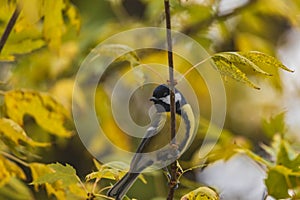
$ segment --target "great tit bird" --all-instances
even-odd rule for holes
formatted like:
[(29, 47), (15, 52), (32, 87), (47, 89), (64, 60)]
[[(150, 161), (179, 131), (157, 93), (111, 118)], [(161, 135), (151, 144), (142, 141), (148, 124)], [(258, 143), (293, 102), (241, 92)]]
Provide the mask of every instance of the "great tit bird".
[(124, 195), (125, 195), (137, 178), (140, 173), (148, 167), (154, 165), (164, 167), (179, 158), (189, 145), (195, 128), (195, 121), (193, 112), (191, 106), (186, 101), (182, 93), (175, 89), (176, 122), (176, 137), (171, 139), (173, 144), (171, 144), (170, 127), (170, 90), (168, 86), (163, 84), (156, 87), (150, 100), (154, 102), (156, 110), (150, 125), (145, 134), (133, 158), (132, 158), (129, 171), (109, 190), (107, 194), (109, 197), (113, 197), (117, 200), (121, 200)]

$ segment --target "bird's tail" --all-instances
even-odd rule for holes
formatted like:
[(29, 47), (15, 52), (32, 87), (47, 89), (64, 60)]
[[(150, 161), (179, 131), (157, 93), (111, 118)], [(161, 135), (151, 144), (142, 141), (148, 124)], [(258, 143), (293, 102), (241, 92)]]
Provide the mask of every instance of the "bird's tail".
[(124, 196), (135, 181), (137, 178), (139, 174), (140, 173), (127, 173), (108, 191), (107, 196), (112, 197), (113, 197), (117, 200), (121, 200), (123, 196)]

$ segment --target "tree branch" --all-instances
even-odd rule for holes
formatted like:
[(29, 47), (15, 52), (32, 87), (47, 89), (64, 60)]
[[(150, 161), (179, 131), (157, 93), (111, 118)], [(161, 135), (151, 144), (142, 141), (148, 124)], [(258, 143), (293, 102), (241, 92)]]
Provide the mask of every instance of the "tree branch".
[(19, 16), (21, 11), (20, 6), (17, 5), (17, 6), (8, 23), (0, 40), (0, 53), (1, 53), (4, 46), (5, 45), (10, 34)]
[[(172, 45), (171, 24), (170, 9), (170, 5), (169, 0), (164, 0), (165, 13), (166, 17), (166, 34), (167, 40), (168, 54), (169, 74), (170, 95), (170, 102), (171, 122), (171, 134), (170, 132), (171, 137), (170, 142), (175, 143), (176, 130), (175, 129), (176, 125), (175, 112), (175, 93), (174, 84), (175, 86), (174, 79), (174, 69), (173, 58)], [(170, 190), (169, 188), (169, 193), (167, 199), (168, 200), (172, 200), (173, 198), (177, 183), (177, 167), (176, 160), (175, 162), (171, 164), (171, 178), (169, 184)]]

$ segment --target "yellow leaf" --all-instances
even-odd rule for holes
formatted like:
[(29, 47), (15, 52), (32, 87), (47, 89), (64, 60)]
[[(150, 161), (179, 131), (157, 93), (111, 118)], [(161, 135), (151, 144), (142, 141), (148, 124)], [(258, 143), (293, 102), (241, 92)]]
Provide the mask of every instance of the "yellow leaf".
[[(45, 174), (53, 172), (53, 170), (46, 165), (45, 164), (37, 163), (31, 163), (29, 164), (29, 168), (30, 168), (33, 181), (37, 180), (39, 177)], [(38, 190), (39, 184), (32, 184), (34, 185), (34, 188), (37, 192)]]
[(17, 177), (25, 180), (26, 178), (25, 174), (19, 166), (13, 162), (0, 155), (0, 187), (1, 187), (7, 183), (9, 182), (12, 177)]
[(218, 200), (220, 199), (218, 194), (217, 193), (217, 192), (212, 189), (208, 187), (200, 187), (190, 192), (182, 197), (181, 200)]
[(0, 62), (11, 62), (15, 60), (15, 57), (11, 55), (9, 55), (1, 54), (0, 57)]
[(1, 158), (0, 156), (0, 169), (1, 167), (0, 174), (0, 187), (1, 187), (7, 183), (9, 182), (10, 178), (11, 177), (9, 172), (7, 170), (4, 163)]
[(239, 65), (246, 66), (251, 68), (255, 71), (262, 74), (269, 76), (271, 76), (272, 75), (268, 73), (259, 68), (258, 66), (243, 56), (241, 55), (237, 52), (226, 52), (222, 53), (222, 56), (226, 57), (229, 61), (237, 65)]
[(74, 6), (70, 4), (70, 6), (69, 4), (66, 12), (66, 13), (70, 21), (71, 25), (75, 26), (76, 30), (79, 31), (81, 26), (81, 21), (79, 16), (78, 11), (75, 6)]
[[(84, 189), (78, 183), (79, 179), (75, 173), (75, 169), (68, 164), (65, 166), (58, 163), (54, 164), (31, 163), (29, 166), (30, 167), (33, 181), (31, 184), (34, 185), (34, 190), (38, 191), (40, 185), (44, 185), (46, 189), (47, 193), (49, 197), (53, 195), (59, 200), (72, 199), (83, 199), (82, 197), (86, 196)], [(68, 195), (70, 196), (68, 199)]]
[[(110, 163), (104, 164), (103, 165), (98, 162), (98, 161), (94, 159), (93, 161), (98, 171), (97, 172), (93, 172), (87, 175), (86, 178), (87, 181), (97, 178), (97, 179), (101, 179), (103, 178), (113, 180), (118, 180), (125, 175), (125, 173), (127, 172), (118, 170), (112, 167), (110, 167)], [(141, 174), (140, 173), (139, 178), (145, 185), (147, 182), (143, 175)]]
[(8, 141), (13, 143), (13, 145), (17, 146), (21, 144), (22, 142), (25, 143), (26, 143), (32, 146), (43, 147), (49, 146), (50, 145), (49, 143), (45, 143), (37, 142), (33, 140), (29, 137), (27, 135), (21, 126), (15, 122), (13, 120), (4, 118), (0, 118), (0, 138), (3, 139), (5, 140), (3, 141)]
[(281, 63), (280, 61), (273, 57), (268, 55), (261, 52), (255, 51), (251, 51), (247, 52), (239, 52), (239, 54), (250, 60), (250, 61), (254, 63), (258, 66), (261, 66), (266, 65), (271, 67), (280, 68), (281, 68), (289, 72), (293, 72), (294, 71), (290, 69)]
[(62, 0), (54, 0), (56, 1), (50, 0), (45, 0), (44, 3), (44, 19), (43, 34), (46, 40), (49, 44), (50, 49), (57, 50), (59, 49), (61, 42), (61, 38), (64, 32), (66, 27), (65, 27), (63, 19), (63, 15), (62, 13), (65, 7), (64, 1)]
[(226, 56), (221, 55), (223, 54), (215, 54), (212, 58), (214, 62), (217, 67), (217, 69), (222, 75), (231, 77), (233, 79), (239, 82), (241, 82), (255, 89), (260, 89), (260, 88), (250, 81), (247, 77), (244, 72), (243, 72), (238, 68), (234, 65), (234, 63), (227, 59)]
[(64, 124), (69, 121), (70, 115), (66, 109), (49, 95), (45, 93), (41, 93), (33, 91), (25, 90), (13, 90), (5, 93), (4, 97), (6, 112), (7, 116), (18, 123), (18, 124), (23, 125), (23, 121), (24, 115), (28, 114), (34, 118), (39, 126), (50, 133), (58, 136), (65, 137), (69, 137), (72, 135), (71, 131), (67, 130)]

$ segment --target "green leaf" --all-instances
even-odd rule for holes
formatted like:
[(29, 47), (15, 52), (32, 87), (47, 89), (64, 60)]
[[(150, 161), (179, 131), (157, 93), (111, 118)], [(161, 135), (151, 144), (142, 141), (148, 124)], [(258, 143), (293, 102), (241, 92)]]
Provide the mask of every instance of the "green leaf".
[(248, 52), (239, 52), (239, 54), (243, 56), (255, 64), (255, 65), (260, 66), (264, 66), (266, 65), (270, 67), (281, 68), (289, 72), (294, 72), (294, 71), (290, 69), (281, 63), (280, 61), (273, 57), (268, 55), (261, 52), (254, 51), (250, 51)]
[(34, 186), (34, 188), (37, 192), (39, 184), (35, 183), (36, 180), (38, 180), (38, 178), (46, 174), (53, 173), (53, 170), (49, 168), (50, 167), (46, 165), (41, 163), (30, 163), (29, 166), (30, 168), (33, 181), (32, 183)]
[(190, 192), (182, 197), (181, 196), (181, 200), (219, 200), (220, 198), (217, 192), (212, 189), (208, 187), (200, 187)]
[(54, 135), (62, 137), (68, 137), (72, 136), (71, 131), (67, 130), (64, 124), (70, 120), (70, 115), (66, 109), (59, 103), (49, 95), (49, 94), (26, 90), (13, 90), (5, 93), (4, 97), (6, 112), (7, 116), (22, 126), (23, 122), (24, 115), (28, 114), (34, 118), (40, 127)]
[(229, 60), (228, 60), (227, 56), (220, 53), (216, 54), (212, 57), (212, 58), (218, 70), (221, 74), (221, 75), (228, 76), (235, 80), (239, 82), (241, 82), (255, 89), (260, 89), (260, 88), (250, 81), (246, 76), (239, 68), (234, 65), (234, 63)]
[(11, 200), (34, 200), (33, 194), (32, 193), (30, 189), (27, 185), (27, 184), (20, 180), (16, 178), (11, 178), (7, 184), (2, 187), (0, 187), (0, 199)]
[(48, 183), (52, 184), (56, 182), (57, 181), (62, 181), (62, 187), (66, 187), (72, 184), (76, 184), (80, 180), (76, 174), (76, 170), (71, 166), (67, 164), (65, 166), (59, 163), (55, 163), (57, 164), (50, 164), (46, 166), (51, 170), (51, 171), (39, 177), (32, 182), (32, 184), (43, 184)]
[(267, 180), (266, 178), (265, 183), (266, 185), (268, 190), (268, 194), (272, 196), (277, 199), (283, 199), (288, 198), (291, 196), (288, 194), (288, 190), (289, 188), (287, 184), (286, 177), (281, 173), (274, 169), (270, 169), (272, 170), (269, 170)]
[(282, 165), (290, 169), (294, 172), (300, 172), (300, 167), (299, 169), (300, 163), (300, 156), (298, 152), (294, 152), (296, 151), (284, 140), (282, 140), (280, 146), (279, 151), (277, 155), (276, 163), (279, 165)]
[(274, 135), (278, 133), (281, 135), (282, 135), (286, 132), (285, 119), (285, 112), (282, 112), (270, 118), (269, 120), (263, 119), (262, 123), (262, 127), (265, 133), (271, 138), (273, 138)]
[[(32, 163), (28, 166), (30, 167), (33, 181), (31, 184), (33, 184), (36, 191), (38, 191), (40, 184), (34, 182), (37, 180), (41, 177), (45, 176), (47, 174), (54, 173), (52, 169), (47, 165), (39, 163)], [(48, 196), (53, 195), (58, 199), (65, 199), (65, 192), (64, 190), (60, 188), (60, 184), (56, 183), (57, 184), (52, 184), (45, 182), (44, 184), (47, 192)]]

